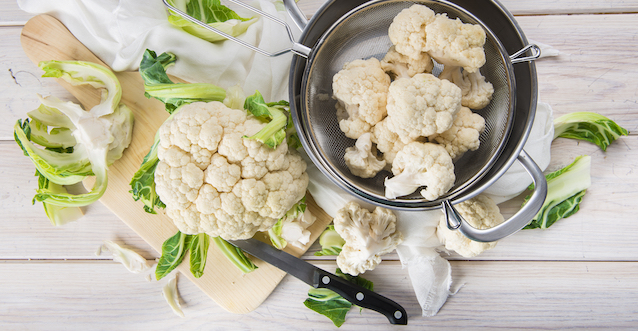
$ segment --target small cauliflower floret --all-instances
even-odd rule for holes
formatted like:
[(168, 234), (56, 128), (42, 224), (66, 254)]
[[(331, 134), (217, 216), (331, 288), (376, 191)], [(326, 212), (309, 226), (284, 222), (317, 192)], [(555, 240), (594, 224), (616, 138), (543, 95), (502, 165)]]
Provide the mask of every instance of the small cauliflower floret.
[(346, 148), (346, 152), (344, 158), (347, 166), (353, 175), (363, 178), (372, 178), (385, 167), (387, 161), (378, 159), (376, 153), (376, 149), (373, 145), (371, 139), (371, 133), (367, 133), (360, 136), (356, 141), (355, 146)]
[(390, 166), (394, 160), (397, 154), (406, 144), (402, 142), (398, 135), (389, 129), (388, 126), (389, 119), (386, 117), (383, 121), (379, 122), (372, 130), (372, 136), (371, 138), (372, 142), (376, 144), (378, 150), (383, 153), (383, 157), (386, 162), (386, 166)]
[(431, 73), (434, 65), (430, 56), (426, 53), (422, 52), (415, 58), (411, 58), (396, 51), (395, 46), (392, 45), (381, 62), (381, 68), (393, 78), (409, 78), (419, 73)]
[(392, 170), (394, 177), (385, 179), (385, 196), (390, 199), (411, 194), (416, 191), (419, 187), (426, 187), (419, 192), (426, 200), (434, 200), (446, 193), (453, 187), (455, 179), (454, 166), (452, 159), (443, 146), (431, 143), (412, 142), (406, 145), (396, 156), (392, 165)]
[(437, 14), (435, 19), (425, 27), (425, 33), (427, 37), (425, 41), (425, 46), (423, 50), (438, 62), (445, 65), (460, 66), (469, 72), (475, 72), (485, 64), (486, 59), (483, 47), (486, 40), (486, 35), (481, 26), (462, 22), (458, 19), (449, 19), (446, 14)]
[(334, 227), (337, 232), (345, 241), (342, 250), (337, 258), (337, 264), (343, 272), (355, 276), (368, 270), (374, 269), (381, 261), (381, 256), (393, 251), (403, 240), (403, 235), (396, 228), (396, 216), (388, 209), (377, 207), (372, 213), (361, 207), (355, 202), (350, 202), (338, 211), (334, 219)]
[(338, 101), (336, 107), (341, 130), (350, 138), (356, 139), (362, 134), (370, 131), (371, 127), (383, 119), (386, 115), (387, 92), (390, 84), (390, 77), (384, 72), (378, 59), (371, 58), (367, 60), (356, 60), (345, 64), (343, 68), (333, 78), (333, 97)]
[(482, 109), (490, 103), (494, 90), (493, 85), (485, 79), (478, 70), (475, 73), (471, 73), (456, 66), (445, 66), (443, 70), (439, 75), (439, 79), (446, 79), (450, 81), (461, 88), (462, 94), (462, 99), (461, 104), (466, 107), (473, 109)]
[(181, 232), (188, 234), (206, 233), (215, 237), (220, 236), (227, 240), (251, 238), (257, 231), (267, 231), (298, 201), (305, 195), (308, 179), (305, 162), (295, 150), (289, 150), (285, 141), (275, 149), (268, 147), (257, 141), (243, 137), (253, 135), (265, 125), (244, 111), (231, 109), (219, 102), (196, 102), (182, 107), (159, 128), (158, 164), (155, 173), (156, 192), (166, 205), (166, 212)]
[(390, 85), (388, 97), (387, 110), (389, 121), (389, 129), (398, 134), (399, 138), (406, 144), (421, 137), (425, 137), (448, 130), (452, 125), (455, 116), (461, 106), (461, 91), (459, 87), (446, 80), (441, 80), (431, 74), (418, 74), (411, 78), (401, 78), (396, 80)]
[(435, 12), (425, 6), (415, 4), (408, 8), (402, 10), (393, 20), (388, 29), (388, 34), (391, 41), (396, 46), (396, 51), (413, 59), (418, 59), (422, 54), (425, 48), (426, 42), (426, 32), (425, 27), (435, 20)]
[[(486, 229), (491, 228), (500, 224), (505, 220), (494, 200), (484, 195), (479, 195), (476, 197), (455, 205), (456, 209), (465, 220), (473, 227), (479, 229)], [(461, 232), (450, 230), (447, 226), (447, 219), (442, 215), (437, 230), (437, 235), (440, 241), (444, 244), (446, 249), (454, 251), (464, 257), (472, 257), (476, 256), (484, 251), (495, 247), (498, 242), (492, 242), (486, 243), (473, 241), (464, 236)]]
[(429, 137), (430, 141), (435, 141), (446, 149), (452, 159), (455, 160), (461, 157), (465, 152), (469, 150), (473, 151), (478, 149), (480, 145), (479, 138), (485, 127), (485, 120), (481, 115), (474, 113), (467, 107), (462, 107), (456, 116), (452, 127), (443, 133)]

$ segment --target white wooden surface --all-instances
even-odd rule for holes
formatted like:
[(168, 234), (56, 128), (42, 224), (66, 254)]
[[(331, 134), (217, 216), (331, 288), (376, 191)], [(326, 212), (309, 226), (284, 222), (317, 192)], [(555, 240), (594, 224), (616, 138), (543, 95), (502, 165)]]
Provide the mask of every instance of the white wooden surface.
[[(37, 105), (35, 93), (69, 96), (54, 80), (40, 78), (41, 72), (24, 56), (19, 41), (21, 25), (31, 16), (19, 9), (14, 1), (0, 0), (0, 98), (2, 102), (0, 138), (0, 330), (130, 330), (171, 328), (216, 330), (239, 329), (335, 329), (331, 322), (302, 306), (308, 286), (288, 275), (264, 304), (250, 314), (236, 315), (225, 312), (185, 279), (178, 283), (186, 317), (182, 319), (172, 314), (161, 295), (161, 283), (147, 281), (144, 277), (130, 273), (106, 256), (97, 257), (93, 254), (103, 240), (113, 240), (134, 249), (150, 260), (158, 254), (99, 203), (89, 206), (82, 220), (60, 228), (52, 228), (39, 205), (30, 205), (36, 184), (33, 167), (13, 141), (12, 126), (15, 121)], [(375, 270), (365, 275), (375, 282), (375, 290), (400, 302), (410, 312), (410, 326), (391, 327), (382, 316), (369, 311), (352, 311), (342, 329), (422, 329), (426, 327), (457, 329), (462, 327), (491, 329), (498, 328), (616, 328), (630, 329), (638, 327), (638, 218), (636, 208), (638, 176), (634, 171), (638, 158), (638, 138), (632, 134), (622, 138), (603, 152), (588, 143), (559, 139), (552, 146), (552, 168), (564, 165), (580, 154), (592, 154), (592, 186), (584, 200), (580, 212), (546, 230), (522, 231), (500, 242), (496, 248), (470, 260), (450, 255), (455, 285), (464, 284), (460, 291), (449, 299), (436, 317), (422, 318), (406, 270), (401, 269), (396, 255), (391, 255)], [(549, 44), (563, 52), (559, 57), (537, 60), (540, 99), (552, 105), (556, 116), (573, 111), (596, 111), (612, 118), (632, 132), (638, 131), (638, 13), (638, 1), (503, 0), (530, 39)], [(333, 258), (318, 258), (308, 254), (304, 258), (331, 271), (335, 266)], [(310, 15), (322, 4), (323, 0), (300, 0), (301, 8)], [(511, 204), (503, 206), (505, 214), (515, 211)]]

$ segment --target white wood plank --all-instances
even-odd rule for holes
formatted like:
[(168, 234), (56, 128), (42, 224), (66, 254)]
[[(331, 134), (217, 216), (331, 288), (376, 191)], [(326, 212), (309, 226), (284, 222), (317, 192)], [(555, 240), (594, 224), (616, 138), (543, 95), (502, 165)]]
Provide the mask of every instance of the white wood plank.
[[(129, 273), (119, 264), (106, 262), (22, 263), (2, 263), (0, 271), (0, 296), (3, 300), (0, 310), (0, 325), (4, 329), (91, 330), (97, 329), (112, 330), (167, 329), (171, 328), (219, 330), (260, 328), (265, 329), (305, 330), (312, 329), (337, 329), (326, 318), (311, 311), (303, 306), (309, 286), (287, 275), (268, 299), (255, 311), (242, 315), (229, 314), (217, 306), (191, 283), (182, 279), (177, 282), (186, 318), (179, 318), (172, 313), (162, 297), (160, 288), (163, 282), (148, 282), (142, 276)], [(365, 276), (375, 283), (375, 290), (403, 305), (410, 317), (408, 326), (400, 329), (421, 329), (425, 327), (455, 329), (466, 327), (474, 329), (521, 328), (532, 326), (536, 329), (579, 328), (627, 328), (636, 326), (638, 308), (638, 262), (452, 262), (453, 275), (456, 285), (463, 284), (461, 290), (449, 299), (436, 317), (422, 318), (407, 272), (397, 263), (385, 263)], [(368, 310), (359, 313), (353, 308), (341, 330), (386, 330), (390, 328), (385, 317)], [(321, 267), (333, 272), (333, 263), (316, 263)]]
[(0, 24), (5, 25), (16, 24), (20, 24), (27, 21), (32, 15), (21, 10), (18, 5), (16, 0), (0, 0)]

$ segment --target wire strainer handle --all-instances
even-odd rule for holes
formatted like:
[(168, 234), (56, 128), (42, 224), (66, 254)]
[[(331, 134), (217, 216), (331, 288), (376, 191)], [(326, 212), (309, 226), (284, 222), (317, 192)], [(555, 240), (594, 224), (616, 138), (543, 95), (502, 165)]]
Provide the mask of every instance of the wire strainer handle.
[(509, 219), (497, 226), (487, 229), (477, 229), (471, 226), (454, 208), (448, 200), (443, 201), (442, 205), (447, 221), (448, 228), (451, 230), (458, 230), (469, 239), (480, 242), (490, 242), (499, 240), (508, 236), (520, 230), (534, 218), (541, 208), (547, 196), (547, 181), (541, 170), (526, 152), (522, 150), (517, 159), (532, 178), (534, 185), (534, 189), (530, 198), (522, 208)]
[(304, 30), (308, 23), (308, 20), (301, 10), (297, 4), (296, 0), (283, 0), (284, 6), (287, 12), (295, 24), (300, 30)]
[(189, 15), (168, 3), (168, 0), (163, 0), (164, 5), (171, 11), (185, 19), (193, 23), (220, 35), (260, 54), (270, 57), (274, 57), (291, 52), (306, 58), (310, 55), (311, 48), (297, 42), (295, 40), (289, 25), (285, 22), (276, 17), (258, 9), (236, 0), (226, 0), (263, 16), (285, 27), (288, 37), (292, 44), (291, 47), (275, 52), (269, 52), (228, 34), (205, 23)]
[[(538, 59), (541, 55), (541, 51), (540, 47), (534, 44), (529, 44), (514, 54), (510, 56), (510, 61), (511, 59), (512, 64), (522, 63), (523, 62), (527, 62)], [(531, 56), (518, 57), (526, 53), (529, 49), (531, 52)]]

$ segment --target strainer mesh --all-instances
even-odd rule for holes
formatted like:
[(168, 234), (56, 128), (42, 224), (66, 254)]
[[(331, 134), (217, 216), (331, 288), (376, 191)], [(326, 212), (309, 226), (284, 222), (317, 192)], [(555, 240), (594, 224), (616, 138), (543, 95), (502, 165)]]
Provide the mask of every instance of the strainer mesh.
[[(384, 193), (383, 181), (386, 177), (391, 176), (391, 172), (383, 171), (373, 178), (363, 179), (351, 174), (344, 161), (345, 148), (355, 145), (355, 141), (346, 137), (339, 128), (335, 106), (336, 102), (332, 97), (332, 78), (346, 63), (357, 59), (375, 57), (381, 60), (392, 44), (388, 37), (388, 28), (393, 19), (402, 9), (407, 8), (416, 3), (424, 4), (438, 13), (447, 13), (450, 18), (460, 18), (464, 23), (482, 24), (472, 16), (458, 10), (456, 6), (447, 2), (433, 1), (380, 1), (365, 6), (338, 22), (315, 46), (308, 62), (302, 87), (302, 104), (306, 107), (301, 116), (305, 122), (307, 138), (316, 150), (318, 155), (339, 179), (368, 194), (383, 199)], [(514, 80), (511, 76), (502, 46), (487, 28), (483, 25), (487, 35), (487, 40), (485, 45), (486, 63), (481, 69), (481, 73), (493, 84), (495, 90), (491, 103), (483, 109), (474, 111), (485, 117), (486, 127), (480, 138), (481, 144), (479, 150), (466, 152), (463, 157), (455, 161), (456, 184), (444, 198), (456, 195), (486, 172), (498, 156), (508, 137), (514, 103), (513, 98)], [(407, 202), (424, 201), (417, 190), (415, 194), (399, 199)], [(437, 75), (443, 66), (436, 64), (433, 74)], [(431, 204), (439, 204), (438, 200)]]

